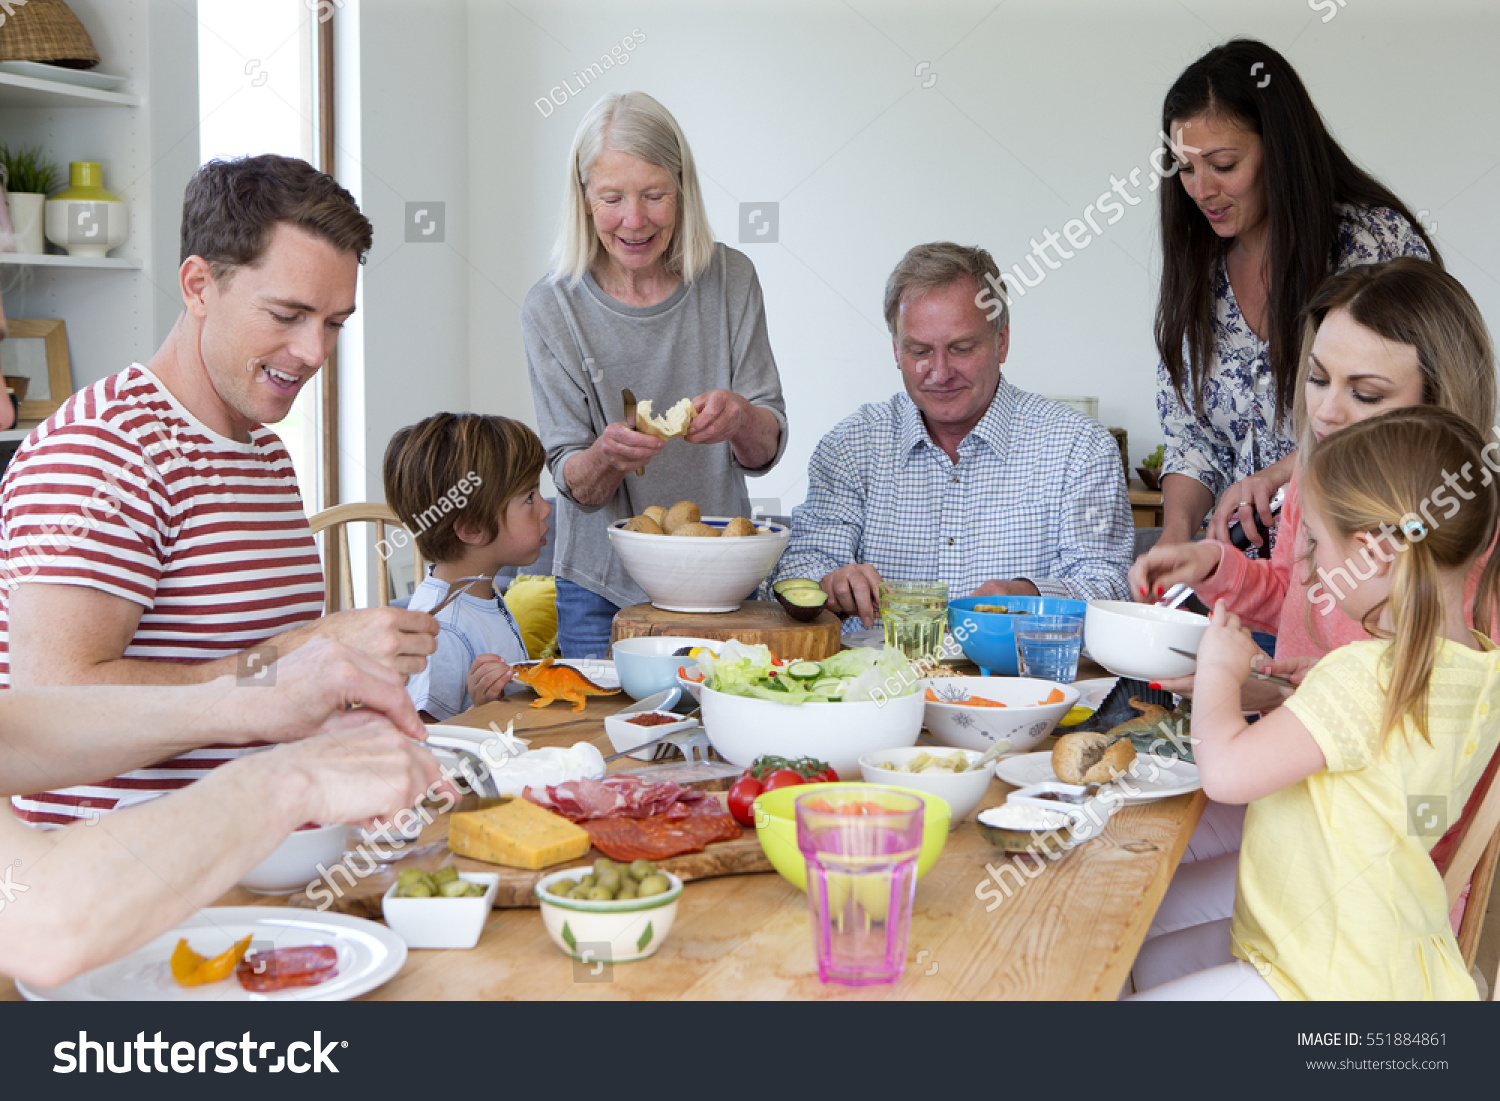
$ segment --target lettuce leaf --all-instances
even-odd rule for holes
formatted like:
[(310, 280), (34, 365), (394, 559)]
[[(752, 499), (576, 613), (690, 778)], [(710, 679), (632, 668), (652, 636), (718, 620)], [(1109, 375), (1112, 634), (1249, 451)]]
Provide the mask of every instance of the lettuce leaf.
[[(707, 685), (714, 691), (787, 704), (814, 702), (867, 702), (916, 693), (921, 678), (899, 650), (858, 648), (839, 652), (819, 663), (821, 676), (799, 681), (780, 675), (773, 677), (771, 651), (763, 645), (748, 646), (733, 640), (726, 643), (717, 659), (707, 656), (697, 660)], [(832, 681), (839, 682), (839, 695), (814, 692), (811, 685)]]

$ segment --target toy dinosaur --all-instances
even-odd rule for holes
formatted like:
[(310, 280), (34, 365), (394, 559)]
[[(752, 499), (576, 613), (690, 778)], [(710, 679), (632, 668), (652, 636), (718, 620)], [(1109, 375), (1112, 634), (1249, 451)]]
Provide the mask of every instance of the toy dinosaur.
[(574, 703), (574, 712), (584, 710), (587, 696), (620, 694), (622, 688), (606, 689), (592, 682), (576, 669), (567, 665), (555, 665), (553, 657), (546, 657), (540, 663), (514, 666), (515, 679), (536, 691), (540, 698), (532, 702), (531, 707), (544, 708), (559, 699)]

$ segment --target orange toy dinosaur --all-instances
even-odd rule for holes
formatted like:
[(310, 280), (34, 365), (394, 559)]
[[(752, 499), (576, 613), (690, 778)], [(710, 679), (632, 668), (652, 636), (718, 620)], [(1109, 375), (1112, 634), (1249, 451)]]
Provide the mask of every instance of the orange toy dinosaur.
[(540, 698), (532, 702), (533, 707), (545, 707), (559, 699), (574, 703), (574, 712), (584, 710), (587, 696), (620, 694), (621, 688), (605, 689), (593, 683), (571, 666), (554, 664), (553, 658), (549, 657), (536, 664), (515, 667), (515, 679), (536, 691)]

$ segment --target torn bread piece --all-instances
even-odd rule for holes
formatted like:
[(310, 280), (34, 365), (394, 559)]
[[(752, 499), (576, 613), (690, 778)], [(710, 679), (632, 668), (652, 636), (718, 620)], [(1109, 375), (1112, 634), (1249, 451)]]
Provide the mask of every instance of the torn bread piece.
[(690, 398), (680, 400), (660, 416), (653, 416), (653, 408), (651, 399), (639, 401), (636, 413), (636, 430), (666, 440), (686, 436), (697, 413)]

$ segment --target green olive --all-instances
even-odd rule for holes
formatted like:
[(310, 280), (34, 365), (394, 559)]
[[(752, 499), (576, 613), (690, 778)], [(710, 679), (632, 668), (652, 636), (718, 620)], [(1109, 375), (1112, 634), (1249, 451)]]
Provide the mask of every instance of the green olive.
[(577, 883), (576, 893), (583, 891), (590, 890), (598, 884), (598, 877), (592, 873), (583, 876)]
[(671, 889), (671, 884), (665, 875), (658, 873), (646, 877), (638, 886), (638, 897), (643, 898), (663, 894)]
[(629, 867), (629, 873), (636, 881), (641, 881), (657, 872), (657, 867), (654, 862), (642, 859), (637, 859)]
[(570, 897), (573, 891), (575, 885), (575, 881), (562, 879), (549, 886), (546, 891), (557, 897), (564, 898)]
[(611, 868), (600, 874), (596, 885), (609, 889), (613, 893), (620, 888), (623, 878), (618, 868)]
[(606, 871), (613, 870), (617, 870), (618, 866), (615, 862), (605, 857), (599, 857), (593, 864), (593, 873), (601, 877)]
[(595, 886), (588, 894), (588, 900), (593, 901), (612, 901), (614, 896), (612, 891), (602, 886)]
[(633, 882), (622, 886), (614, 898), (617, 900), (634, 899), (638, 898), (638, 890)]

